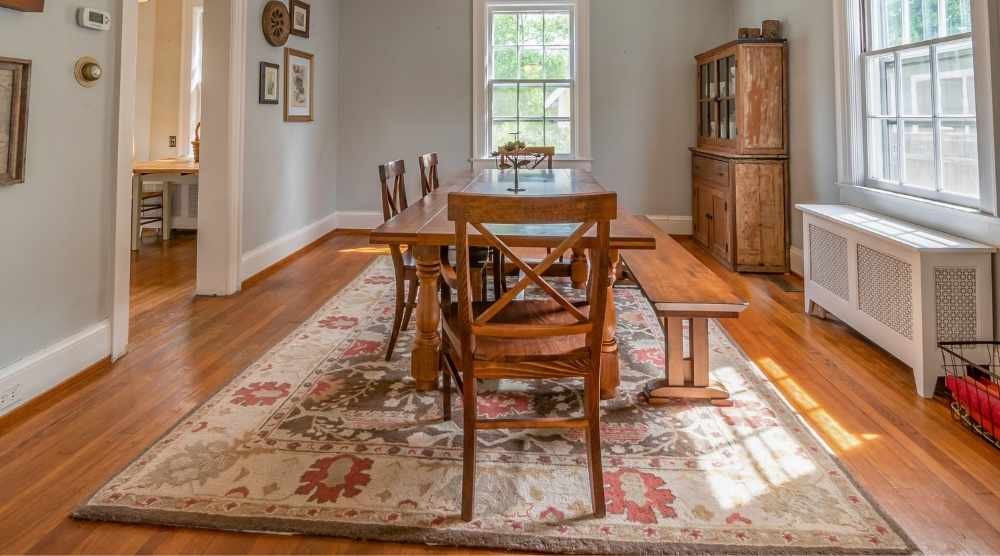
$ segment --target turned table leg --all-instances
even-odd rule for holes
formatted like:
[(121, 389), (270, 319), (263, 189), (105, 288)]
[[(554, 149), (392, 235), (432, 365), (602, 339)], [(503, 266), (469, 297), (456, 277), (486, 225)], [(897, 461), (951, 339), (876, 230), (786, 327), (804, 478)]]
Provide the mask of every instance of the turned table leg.
[(418, 277), (420, 284), (416, 312), (416, 331), (411, 362), (411, 373), (416, 382), (417, 389), (423, 391), (436, 390), (440, 364), (439, 354), (441, 345), (441, 338), (439, 330), (440, 320), (440, 306), (438, 296), (439, 290), (438, 286), (441, 268), (440, 248), (436, 246), (413, 245)]
[(601, 351), (601, 399), (612, 399), (616, 396), (619, 383), (619, 370), (618, 347), (616, 336), (617, 321), (614, 291), (618, 265), (620, 260), (620, 255), (618, 249), (611, 249), (607, 252), (609, 257), (608, 280), (608, 297), (604, 336)]
[(575, 289), (581, 290), (586, 288), (589, 275), (588, 261), (585, 249), (579, 248), (573, 248), (570, 270), (572, 286)]

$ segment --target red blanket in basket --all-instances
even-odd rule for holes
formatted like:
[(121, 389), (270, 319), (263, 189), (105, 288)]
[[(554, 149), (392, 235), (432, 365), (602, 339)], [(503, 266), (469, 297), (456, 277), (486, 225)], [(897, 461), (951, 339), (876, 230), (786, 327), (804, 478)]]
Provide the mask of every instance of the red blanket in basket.
[(946, 379), (946, 384), (953, 397), (962, 407), (968, 411), (970, 419), (996, 438), (997, 436), (996, 427), (1000, 426), (1000, 386), (994, 383), (978, 381), (969, 376), (960, 377), (949, 375)]

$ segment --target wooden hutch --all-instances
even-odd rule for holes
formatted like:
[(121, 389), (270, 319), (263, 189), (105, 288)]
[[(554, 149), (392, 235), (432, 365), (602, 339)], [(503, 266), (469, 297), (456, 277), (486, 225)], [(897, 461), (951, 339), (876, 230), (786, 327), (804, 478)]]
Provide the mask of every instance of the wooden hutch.
[(698, 65), (698, 146), (692, 149), (693, 211), (694, 237), (728, 268), (742, 272), (784, 273), (789, 271), (788, 76), (788, 48), (785, 40), (741, 40), (726, 44), (696, 57)]

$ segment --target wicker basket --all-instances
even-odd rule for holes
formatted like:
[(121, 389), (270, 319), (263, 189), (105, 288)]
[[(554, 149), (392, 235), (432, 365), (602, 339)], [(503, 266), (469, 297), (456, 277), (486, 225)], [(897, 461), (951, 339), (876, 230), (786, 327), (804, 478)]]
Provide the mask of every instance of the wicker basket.
[(191, 143), (192, 145), (194, 158), (195, 162), (200, 162), (200, 133), (201, 123), (199, 122), (196, 127), (195, 134), (195, 139)]

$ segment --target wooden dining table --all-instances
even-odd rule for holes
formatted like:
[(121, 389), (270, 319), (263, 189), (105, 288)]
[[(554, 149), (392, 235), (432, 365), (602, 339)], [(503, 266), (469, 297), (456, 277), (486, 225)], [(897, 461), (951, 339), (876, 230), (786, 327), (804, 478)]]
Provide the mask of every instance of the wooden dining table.
[[(495, 195), (541, 196), (604, 192), (605, 188), (587, 171), (572, 169), (551, 170), (523, 170), (518, 173), (520, 192), (514, 194), (514, 172), (509, 170), (487, 170), (475, 175), (468, 172), (447, 180), (439, 189), (427, 195), (372, 232), (370, 239), (372, 244), (405, 245), (412, 250), (416, 261), (419, 289), (416, 311), (416, 329), (411, 361), (411, 372), (418, 390), (436, 390), (440, 367), (440, 304), (438, 296), (442, 265), (441, 247), (456, 245), (454, 223), (447, 219), (448, 193), (461, 192)], [(614, 284), (622, 250), (653, 250), (656, 246), (655, 236), (619, 203), (619, 217), (611, 223), (609, 279), (609, 290)], [(510, 246), (528, 248), (556, 248), (577, 227), (571, 224), (519, 225), (495, 225), (490, 225), (491, 231)], [(608, 304), (601, 360), (601, 395), (605, 400), (615, 397), (619, 382), (618, 345), (615, 335), (617, 323), (614, 302)], [(592, 229), (574, 246), (571, 267), (572, 280), (575, 287), (585, 287), (588, 272), (587, 250), (597, 239)], [(490, 245), (477, 231), (470, 229), (469, 238), (471, 244), (484, 247)], [(613, 299), (613, 292), (609, 292), (609, 299)]]
[(162, 210), (162, 239), (167, 240), (171, 239), (173, 213), (171, 205), (170, 189), (172, 185), (191, 184), (198, 184), (200, 169), (200, 164), (192, 158), (175, 158), (133, 162), (132, 198), (132, 251), (138, 250), (139, 245), (140, 223), (143, 183), (148, 180), (159, 181), (163, 183), (164, 196)]

